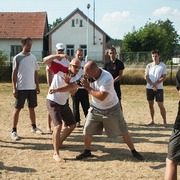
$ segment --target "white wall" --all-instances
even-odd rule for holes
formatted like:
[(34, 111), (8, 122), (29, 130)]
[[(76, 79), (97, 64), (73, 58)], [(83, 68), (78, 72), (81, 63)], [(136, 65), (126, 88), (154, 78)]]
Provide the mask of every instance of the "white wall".
[[(78, 14), (74, 14), (76, 15), (74, 16), (70, 19), (52, 34), (52, 50), (54, 53), (55, 47), (55, 45), (59, 42), (63, 43), (65, 46), (68, 45), (74, 45), (75, 49), (75, 50), (81, 46), (79, 45), (86, 45), (87, 43), (87, 21), (83, 17)], [(97, 60), (101, 61), (103, 59), (102, 55), (103, 47), (103, 36), (100, 32), (95, 29), (95, 46), (93, 43), (93, 26), (91, 26), (90, 23), (88, 27), (89, 35), (88, 42), (89, 56), (88, 56), (90, 59)], [(79, 27), (79, 24), (76, 24), (76, 18), (77, 19), (83, 21), (83, 27)], [(74, 19), (75, 21), (75, 27), (72, 27), (72, 19)]]

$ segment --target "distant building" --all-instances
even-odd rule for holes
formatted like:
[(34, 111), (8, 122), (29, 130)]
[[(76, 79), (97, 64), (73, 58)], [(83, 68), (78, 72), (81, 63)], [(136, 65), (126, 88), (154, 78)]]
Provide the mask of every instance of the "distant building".
[[(84, 13), (77, 8), (70, 14), (59, 24), (47, 34), (49, 41), (49, 51), (51, 54), (54, 50), (55, 52), (55, 47), (56, 43), (61, 42), (66, 46), (65, 52), (70, 56), (74, 56), (74, 53), (77, 48), (82, 48), (84, 52), (85, 57), (88, 49), (88, 59), (92, 59), (95, 60), (100, 61), (104, 60), (105, 50), (106, 43), (111, 39), (107, 34), (89, 19), (88, 18)], [(88, 40), (87, 39), (87, 22), (89, 22), (88, 27)]]
[(22, 42), (20, 42), (23, 37), (30, 36), (33, 40), (32, 53), (35, 54), (38, 60), (42, 60), (42, 57), (47, 54), (48, 50), (48, 40), (45, 35), (48, 33), (48, 26), (47, 13), (45, 12), (0, 12), (0, 50), (5, 52), (5, 54), (9, 56), (11, 60), (11, 58), (22, 50), (21, 43)]

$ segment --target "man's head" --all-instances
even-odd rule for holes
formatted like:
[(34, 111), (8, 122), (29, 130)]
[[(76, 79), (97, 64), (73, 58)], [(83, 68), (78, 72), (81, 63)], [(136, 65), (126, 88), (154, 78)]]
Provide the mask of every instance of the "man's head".
[(24, 54), (25, 53), (29, 53), (31, 51), (32, 43), (32, 38), (30, 37), (24, 37), (26, 38), (22, 38), (21, 42)]
[(159, 51), (156, 49), (151, 51), (152, 59), (152, 60), (156, 62), (157, 60), (159, 63)]
[(75, 75), (76, 75), (81, 67), (81, 61), (77, 58), (73, 58), (70, 63), (69, 68), (70, 72)]
[(56, 46), (56, 54), (64, 54), (64, 48), (65, 50), (63, 43), (57, 43)]
[(79, 59), (81, 62), (83, 59), (83, 49), (79, 48), (75, 51), (75, 57)]
[(88, 61), (86, 65), (84, 67), (84, 72), (86, 77), (89, 78), (98, 79), (99, 76), (101, 71), (100, 70), (96, 63), (94, 61), (90, 60), (91, 61)]
[(110, 59), (114, 61), (116, 58), (116, 48), (112, 47), (111, 47), (108, 52), (109, 53)]

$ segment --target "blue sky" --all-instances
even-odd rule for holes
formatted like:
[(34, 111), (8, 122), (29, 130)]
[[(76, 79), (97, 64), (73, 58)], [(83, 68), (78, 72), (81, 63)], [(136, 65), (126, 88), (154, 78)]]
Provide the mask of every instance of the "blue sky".
[(125, 34), (132, 32), (133, 26), (137, 30), (141, 27), (145, 25), (146, 22), (154, 22), (159, 19), (163, 20), (170, 19), (179, 35), (180, 33), (180, 0), (111, 0), (50, 0), (31, 0), (27, 1), (19, 0), (5, 0), (0, 6), (0, 12), (37, 12), (46, 11), (48, 15), (48, 22), (51, 23), (60, 17), (63, 19), (67, 16), (73, 11), (78, 8), (84, 12), (84, 14), (88, 15), (87, 4), (90, 4), (89, 14), (89, 18), (93, 21), (93, 6), (95, 1), (95, 23), (108, 34), (112, 38), (122, 39)]

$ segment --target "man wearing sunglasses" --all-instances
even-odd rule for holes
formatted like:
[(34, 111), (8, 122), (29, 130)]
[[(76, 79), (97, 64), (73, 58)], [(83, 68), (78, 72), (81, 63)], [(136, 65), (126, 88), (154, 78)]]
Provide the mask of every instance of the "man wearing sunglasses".
[[(56, 93), (52, 94), (48, 93), (46, 102), (47, 108), (51, 118), (54, 125), (53, 134), (53, 141), (54, 153), (53, 157), (56, 161), (60, 162), (64, 162), (64, 160), (61, 155), (60, 157), (59, 151), (59, 147), (60, 148), (64, 140), (69, 136), (76, 126), (76, 122), (73, 114), (69, 106), (68, 100), (69, 94), (69, 92), (58, 92), (60, 93)], [(81, 67), (81, 62), (76, 58), (72, 59), (68, 68), (59, 63), (53, 60), (56, 59), (60, 61), (64, 58), (70, 59), (69, 58), (66, 54), (56, 54), (54, 55), (50, 55), (44, 58), (43, 59), (44, 62), (49, 68), (53, 73), (54, 75), (50, 88), (50, 89), (57, 88), (70, 82), (72, 76), (73, 77), (75, 82), (75, 77)], [(62, 119), (64, 123), (65, 124), (61, 134), (62, 124)]]
[(102, 135), (103, 129), (104, 128), (106, 133), (108, 137), (114, 137), (121, 136), (131, 151), (133, 157), (140, 161), (144, 159), (142, 155), (138, 152), (137, 152), (135, 148), (130, 134), (129, 134), (127, 125), (121, 110), (119, 106), (119, 101), (114, 88), (114, 81), (112, 75), (108, 72), (98, 67), (96, 63), (92, 61), (88, 61), (84, 68), (84, 72), (86, 77), (82, 78), (80, 81), (74, 82), (59, 88), (55, 89), (50, 89), (51, 94), (59, 92), (64, 92), (69, 91), (75, 89), (79, 86), (82, 86), (87, 89), (88, 93), (92, 95), (92, 102), (87, 114), (85, 123), (83, 131), (84, 137), (84, 151), (76, 157), (77, 160), (81, 160), (88, 157), (91, 157), (91, 146), (93, 135)]

